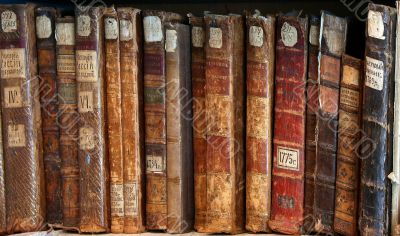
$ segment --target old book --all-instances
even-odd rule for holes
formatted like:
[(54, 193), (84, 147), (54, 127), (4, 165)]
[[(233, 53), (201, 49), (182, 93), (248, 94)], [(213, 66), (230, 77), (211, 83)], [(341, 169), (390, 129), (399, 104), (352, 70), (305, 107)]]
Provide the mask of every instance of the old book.
[(145, 200), (144, 143), (143, 94), (143, 83), (142, 34), (142, 20), (140, 10), (132, 8), (117, 8), (120, 31), (120, 66), (122, 105), (122, 121), (123, 159), (124, 165), (123, 169), (124, 195), (124, 233), (139, 233), (144, 231), (145, 227)]
[(0, 60), (2, 64), (0, 71), (2, 96), (2, 115), (4, 143), (4, 164), (6, 184), (5, 193), (6, 191), (7, 233), (34, 231), (41, 229), (45, 222), (45, 193), (42, 145), (41, 121), (39, 91), (39, 80), (37, 76), (37, 59), (35, 27), (29, 27), (35, 20), (34, 12), (35, 6), (31, 4), (22, 5), (0, 5), (1, 26), (0, 37)]
[(315, 229), (318, 232), (333, 232), (333, 225), (335, 201), (335, 188), (336, 166), (337, 144), (339, 90), (341, 63), (341, 55), (345, 52), (347, 31), (347, 19), (332, 15), (322, 10), (321, 21), (320, 49), (319, 56), (319, 102), (317, 124), (317, 148), (315, 176), (314, 203)]
[(364, 134), (361, 138), (360, 156), (361, 156), (360, 184), (359, 227), (361, 235), (389, 235), (390, 231), (389, 227), (390, 223), (391, 184), (388, 175), (392, 171), (393, 123), (394, 73), (394, 62), (396, 11), (394, 8), (370, 3), (368, 7), (369, 10), (367, 24), (365, 58), (365, 80), (363, 90), (363, 98), (362, 127)]
[(75, 67), (75, 19), (72, 17), (61, 17), (56, 19), (56, 41), (57, 79), (58, 99), (59, 103), (58, 118), (58, 123), (60, 127), (60, 149), (63, 205), (62, 203), (63, 215), (63, 226), (68, 227), (78, 227), (80, 217), (79, 210), (79, 173), (78, 150), (78, 130), (79, 114), (77, 109), (78, 101), (77, 102)]
[(314, 16), (310, 16), (310, 24), (308, 46), (308, 68), (307, 91), (306, 102), (307, 100), (306, 117), (306, 142), (305, 165), (305, 185), (304, 196), (305, 200), (304, 207), (304, 233), (307, 234), (314, 231), (314, 200), (315, 172), (316, 150), (316, 122), (318, 111), (318, 61), (319, 47), (320, 25), (320, 17)]
[(247, 128), (246, 139), (246, 229), (252, 232), (269, 232), (268, 221), (270, 217), (271, 197), (270, 199), (271, 187), (272, 139), (273, 126), (272, 126), (274, 81), (275, 57), (275, 16), (261, 16), (259, 12), (255, 12), (255, 14), (247, 16), (247, 79), (247, 111), (246, 124)]
[(244, 69), (244, 21), (242, 15), (222, 15), (206, 14), (205, 20), (206, 31), (205, 35), (206, 66), (206, 101), (207, 139), (206, 156), (207, 164), (206, 203), (207, 209), (205, 227), (197, 231), (209, 233), (238, 233), (244, 231), (245, 219), (245, 193), (244, 189), (245, 181), (244, 171), (245, 167), (244, 152)]
[(293, 234), (301, 234), (304, 215), (304, 189), (305, 171), (304, 173), (305, 153), (306, 105), (306, 86), (308, 46), (308, 18), (290, 14), (279, 16), (277, 20), (276, 53), (275, 98), (274, 116), (273, 163), (272, 172), (271, 217), (269, 224), (272, 230), (284, 233)]
[(167, 230), (167, 170), (166, 166), (167, 162), (167, 156), (166, 144), (167, 146), (166, 125), (165, 70), (165, 29), (164, 25), (168, 22), (172, 23), (181, 21), (182, 17), (178, 14), (160, 11), (152, 11), (151, 10), (143, 12), (144, 41), (144, 102), (145, 124), (146, 180), (146, 227), (150, 230)]
[[(2, 131), (2, 125), (0, 122), (0, 233), (1, 235), (6, 234), (6, 212), (5, 183), (5, 178), (4, 159), (3, 150)], [(0, 121), (2, 116), (0, 111)]]
[(79, 125), (79, 149), (78, 153), (79, 157), (80, 175), (80, 222), (79, 226), (81, 232), (104, 232), (108, 230), (109, 226), (109, 180), (107, 150), (107, 141), (105, 120), (106, 120), (105, 108), (104, 53), (103, 49), (104, 43), (103, 20), (104, 8), (100, 7), (93, 7), (86, 11), (76, 10), (76, 75), (77, 83), (78, 111), (80, 116)]
[(62, 223), (62, 205), (61, 182), (61, 160), (59, 150), (59, 139), (60, 131), (57, 123), (58, 103), (56, 76), (56, 52), (55, 29), (55, 19), (58, 13), (55, 8), (44, 7), (36, 8), (36, 25), (37, 47), (38, 71), (40, 79), (40, 95), (42, 124), (43, 146), (43, 155), (45, 172), (46, 190), (46, 218), (48, 223), (53, 224), (58, 224)]
[(361, 114), (362, 92), (363, 64), (361, 60), (344, 54), (342, 57), (340, 89), (339, 116), (337, 163), (336, 184), (334, 226), (334, 231), (346, 235), (357, 235), (357, 229), (359, 173), (359, 164), (358, 147), (361, 135)]
[(193, 200), (194, 194), (193, 187), (193, 159), (192, 126), (191, 82), (190, 71), (190, 26), (178, 23), (167, 23), (165, 35), (166, 65), (166, 114), (167, 148), (167, 232), (172, 233), (182, 233), (189, 232), (193, 229), (194, 217), (194, 204)]

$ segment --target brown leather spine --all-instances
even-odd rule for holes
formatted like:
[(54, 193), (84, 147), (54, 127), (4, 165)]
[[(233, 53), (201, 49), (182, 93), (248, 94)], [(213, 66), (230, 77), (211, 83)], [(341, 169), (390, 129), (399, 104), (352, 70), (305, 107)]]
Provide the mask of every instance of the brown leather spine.
[(217, 15), (209, 14), (205, 16), (206, 34), (206, 108), (207, 130), (207, 152), (206, 156), (207, 164), (207, 200), (206, 226), (198, 231), (210, 233), (238, 233), (244, 231), (245, 217), (245, 193), (244, 188), (245, 184), (244, 167), (244, 97), (244, 21), (241, 15)]
[(333, 227), (335, 200), (335, 188), (336, 166), (338, 119), (339, 90), (341, 63), (341, 55), (345, 52), (347, 29), (347, 23), (346, 19), (335, 16), (323, 11), (321, 18), (320, 52), (319, 57), (319, 108), (317, 122), (317, 150), (316, 165), (315, 184), (314, 201), (315, 231), (324, 233), (333, 232)]
[(182, 20), (181, 16), (177, 14), (159, 11), (153, 11), (149, 10), (144, 12), (143, 16), (144, 36), (144, 102), (145, 124), (145, 141), (146, 163), (146, 227), (150, 230), (163, 230), (167, 229), (167, 172), (166, 164), (167, 160), (166, 155), (166, 109), (165, 86), (165, 29), (164, 24), (167, 22), (177, 22)]
[(43, 155), (45, 172), (46, 190), (46, 218), (48, 223), (53, 224), (58, 224), (62, 223), (62, 205), (61, 182), (61, 160), (59, 150), (59, 127), (57, 123), (58, 104), (56, 74), (56, 56), (55, 25), (55, 19), (57, 15), (56, 9), (47, 7), (41, 7), (36, 9), (36, 30), (37, 42), (38, 64), (38, 69), (40, 80), (40, 96), (42, 123), (43, 145)]
[(75, 19), (72, 17), (56, 18), (56, 32), (57, 48), (56, 52), (57, 60), (57, 82), (59, 106), (58, 119), (58, 124), (60, 127), (60, 146), (61, 168), (62, 181), (63, 211), (63, 226), (68, 227), (77, 227), (79, 223), (79, 174), (78, 151), (78, 130), (79, 114), (77, 108), (77, 101), (75, 67)]
[[(2, 235), (6, 233), (6, 212), (5, 183), (5, 178), (4, 159), (3, 148), (2, 129), (2, 125), (0, 122), (0, 235)], [(2, 116), (0, 111), (0, 121)]]
[(275, 16), (262, 16), (258, 13), (247, 17), (247, 113), (246, 154), (246, 229), (253, 232), (269, 232), (268, 221), (270, 217), (271, 203), (271, 181), (272, 145), (272, 139), (273, 125), (272, 127), (274, 77), (275, 61)]
[(122, 104), (122, 126), (124, 169), (124, 215), (125, 219), (124, 226), (124, 233), (140, 233), (144, 231), (145, 227), (145, 202), (144, 141), (143, 99), (143, 80), (142, 37), (142, 22), (140, 10), (132, 8), (117, 8), (119, 20), (120, 34), (120, 55)]
[(45, 222), (45, 193), (42, 144), (41, 122), (39, 92), (39, 81), (37, 77), (37, 60), (35, 27), (30, 27), (35, 20), (34, 15), (34, 5), (30, 4), (22, 5), (0, 5), (1, 26), (0, 35), (1, 78), (3, 127), (4, 147), (4, 162), (6, 190), (7, 233), (34, 231), (40, 230)]
[(361, 60), (347, 55), (342, 55), (342, 70), (340, 86), (339, 120), (338, 137), (338, 150), (337, 161), (336, 184), (335, 216), (334, 221), (334, 231), (341, 234), (349, 236), (357, 235), (358, 192), (359, 182), (359, 157), (357, 151), (357, 146), (360, 140), (361, 120), (362, 83), (363, 73), (363, 64)]
[(109, 178), (108, 167), (105, 113), (104, 70), (104, 45), (103, 20), (104, 8), (100, 7), (93, 7), (85, 12), (76, 9), (76, 72), (77, 78), (78, 110), (80, 115), (79, 130), (80, 193), (80, 228), (81, 232), (106, 232), (109, 227)]

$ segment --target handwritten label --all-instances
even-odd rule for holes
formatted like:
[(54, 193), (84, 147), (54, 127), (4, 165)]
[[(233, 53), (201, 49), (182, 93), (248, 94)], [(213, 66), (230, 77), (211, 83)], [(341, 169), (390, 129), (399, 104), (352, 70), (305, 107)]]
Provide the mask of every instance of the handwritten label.
[(278, 147), (277, 160), (278, 167), (285, 169), (295, 170), (299, 170), (299, 151), (296, 149), (286, 148), (282, 147)]
[(110, 188), (111, 206), (111, 214), (112, 216), (123, 217), (124, 215), (124, 193), (123, 184), (110, 184)]
[(63, 73), (74, 73), (75, 71), (75, 56), (73, 55), (64, 55), (61, 54), (57, 55), (57, 72), (58, 74)]
[(145, 16), (143, 20), (144, 34), (146, 43), (147, 42), (158, 42), (162, 40), (163, 38), (163, 34), (161, 22), (160, 18), (156, 16)]
[(37, 16), (36, 19), (36, 33), (38, 38), (41, 39), (45, 39), (50, 37), (52, 32), (52, 26), (49, 17), (43, 15), (41, 16)]
[(77, 32), (79, 36), (85, 37), (90, 35), (91, 31), (91, 20), (89, 16), (87, 15), (79, 15), (77, 19)]
[(105, 18), (105, 38), (108, 39), (116, 39), (118, 38), (119, 30), (117, 20), (114, 18)]
[(384, 70), (384, 66), (383, 61), (380, 61), (373, 58), (366, 56), (366, 72), (365, 85), (371, 88), (379, 91), (383, 89)]
[(177, 32), (174, 30), (166, 30), (166, 39), (165, 48), (167, 52), (175, 52), (175, 50), (177, 46)]
[(218, 48), (218, 49), (222, 47), (223, 42), (222, 41), (222, 30), (219, 28), (211, 27), (210, 30), (209, 46), (213, 48)]
[(55, 37), (58, 45), (75, 45), (75, 28), (74, 23), (57, 23), (56, 26)]
[(4, 104), (6, 108), (18, 108), (23, 107), (23, 101), (21, 92), (21, 88), (18, 86), (14, 86), (16, 87), (5, 87), (4, 90)]
[(164, 163), (163, 158), (162, 156), (148, 155), (146, 157), (146, 168), (147, 172), (163, 172), (165, 168), (164, 167)]
[(378, 39), (384, 40), (385, 39), (384, 32), (384, 25), (383, 20), (382, 13), (371, 10), (368, 13), (368, 21), (367, 26), (368, 36), (371, 37)]
[(127, 41), (132, 39), (133, 37), (133, 26), (131, 22), (127, 20), (120, 20), (120, 26), (119, 24), (120, 30), (120, 40), (123, 41)]
[(297, 31), (295, 27), (286, 22), (283, 23), (281, 30), (281, 36), (283, 44), (288, 47), (293, 47), (297, 42)]
[(11, 147), (26, 147), (25, 126), (24, 124), (11, 124), (9, 125), (8, 126), (8, 130), (7, 135), (8, 133), (8, 146)]
[(343, 87), (340, 90), (340, 103), (351, 107), (355, 109), (357, 109), (359, 106), (359, 101), (360, 95), (359, 97), (359, 92), (354, 90)]
[(16, 78), (26, 78), (26, 65), (25, 50), (22, 48), (13, 48), (11, 49), (4, 49), (0, 50), (1, 58), (1, 78), (5, 79)]
[(7, 10), (1, 13), (1, 23), (3, 32), (7, 32), (5, 33), (11, 32), (15, 32), (17, 29), (17, 19), (16, 14), (12, 11)]
[(76, 65), (77, 81), (80, 82), (96, 82), (98, 78), (98, 72), (97, 67), (98, 69), (97, 60), (97, 52), (94, 50), (77, 50), (76, 53)]
[(79, 146), (81, 150), (91, 150), (95, 148), (95, 142), (94, 129), (91, 127), (81, 127), (79, 130)]
[(203, 28), (195, 26), (193, 26), (192, 31), (192, 45), (195, 47), (199, 47), (199, 48), (203, 47), (204, 43), (204, 33)]
[(311, 25), (309, 35), (309, 41), (311, 45), (318, 46), (319, 44), (319, 37), (320, 31), (319, 27), (315, 25)]
[(79, 93), (78, 110), (80, 113), (93, 112), (94, 109), (93, 104), (93, 93), (90, 91), (80, 91)]
[(125, 215), (128, 216), (136, 216), (138, 213), (138, 190), (137, 183), (128, 183), (124, 184), (124, 194), (125, 200), (124, 198), (125, 204)]
[(249, 29), (249, 41), (250, 45), (257, 47), (261, 47), (263, 45), (264, 33), (263, 29), (261, 27), (257, 26), (251, 26)]

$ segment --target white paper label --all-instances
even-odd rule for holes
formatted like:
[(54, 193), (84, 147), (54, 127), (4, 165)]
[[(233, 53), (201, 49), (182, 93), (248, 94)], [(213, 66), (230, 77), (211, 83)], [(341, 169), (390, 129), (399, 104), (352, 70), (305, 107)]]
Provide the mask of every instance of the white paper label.
[(212, 27), (210, 29), (210, 34), (209, 43), (210, 47), (214, 48), (218, 48), (218, 49), (222, 47), (222, 30), (220, 28), (216, 28)]
[(204, 33), (203, 28), (194, 26), (192, 29), (192, 45), (195, 47), (199, 47), (199, 48), (203, 47), (204, 43)]
[(4, 49), (0, 50), (1, 74), (1, 78), (3, 79), (20, 78), (26, 78), (26, 66), (25, 49), (23, 48), (12, 48), (10, 49)]
[(23, 101), (21, 92), (21, 88), (18, 86), (13, 86), (11, 87), (5, 87), (4, 90), (4, 106), (7, 108), (19, 108), (23, 107)]
[(158, 42), (162, 40), (163, 39), (163, 35), (161, 21), (159, 17), (155, 16), (145, 16), (143, 20), (144, 34), (146, 43), (147, 42)]
[(93, 112), (94, 109), (93, 104), (93, 92), (91, 91), (81, 91), (79, 92), (78, 111), (81, 113), (89, 112)]
[(382, 15), (382, 13), (370, 10), (368, 13), (368, 36), (379, 39), (383, 40), (385, 39), (384, 32), (384, 25)]
[(315, 25), (311, 25), (310, 30), (309, 37), (309, 41), (311, 45), (318, 46), (319, 44), (319, 36), (320, 32), (319, 27)]
[(286, 22), (283, 23), (281, 30), (281, 36), (283, 44), (288, 47), (293, 47), (297, 42), (297, 31), (295, 27)]
[(9, 125), (8, 126), (8, 146), (11, 147), (25, 147), (26, 145), (25, 129), (25, 125), (23, 124), (11, 124)]
[(384, 66), (383, 62), (375, 59), (374, 58), (366, 57), (366, 72), (365, 85), (369, 87), (379, 91), (383, 89), (384, 68)]
[(249, 41), (250, 45), (257, 47), (261, 47), (263, 45), (264, 33), (263, 29), (261, 27), (257, 26), (251, 26), (249, 30)]
[(123, 41), (127, 41), (132, 39), (133, 37), (133, 26), (131, 22), (127, 20), (120, 20), (120, 40)]
[(75, 43), (75, 28), (74, 23), (57, 23), (56, 26), (55, 37), (58, 45), (74, 45)]
[(45, 39), (50, 37), (52, 32), (52, 27), (50, 19), (46, 16), (45, 15), (41, 16), (37, 16), (36, 19), (36, 33), (38, 38), (41, 39)]
[[(79, 145), (81, 150), (91, 150), (95, 148), (95, 142), (94, 131), (92, 127), (81, 127), (79, 130)], [(86, 161), (88, 162), (89, 161), (90, 163), (90, 160)]]
[(285, 169), (295, 170), (299, 170), (299, 151), (295, 149), (280, 147), (278, 147), (278, 154), (277, 152), (278, 161), (277, 159), (278, 167)]
[(114, 18), (106, 18), (105, 21), (105, 38), (108, 39), (116, 39), (118, 38), (118, 34), (119, 32), (117, 20)]
[(97, 61), (97, 52), (94, 50), (77, 50), (76, 53), (76, 77), (78, 82), (96, 82), (98, 78)]
[(175, 50), (177, 46), (177, 32), (174, 30), (166, 30), (166, 41), (165, 48), (167, 52), (175, 52)]
[(111, 214), (112, 216), (123, 217), (124, 215), (124, 191), (123, 184), (110, 184), (110, 188), (111, 206)]
[(17, 18), (15, 13), (7, 10), (7, 11), (2, 12), (1, 17), (1, 23), (3, 32), (15, 32), (17, 29)]
[(85, 37), (90, 35), (91, 31), (91, 20), (89, 16), (87, 15), (79, 15), (77, 19), (77, 32), (79, 36), (81, 36)]
[(128, 216), (136, 216), (138, 212), (138, 191), (137, 184), (135, 183), (127, 183), (125, 184), (124, 185), (124, 194), (125, 200), (124, 198), (125, 206), (125, 215)]
[(146, 168), (147, 172), (163, 172), (164, 170), (164, 166), (163, 157), (161, 156), (147, 155), (146, 158)]

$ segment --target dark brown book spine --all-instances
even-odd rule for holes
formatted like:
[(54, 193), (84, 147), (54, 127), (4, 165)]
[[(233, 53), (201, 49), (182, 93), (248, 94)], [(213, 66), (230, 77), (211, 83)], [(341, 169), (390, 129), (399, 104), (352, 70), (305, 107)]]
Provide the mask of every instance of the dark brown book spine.
[(390, 223), (391, 185), (388, 175), (392, 170), (393, 124), (394, 74), (396, 9), (389, 7), (370, 3), (368, 7), (369, 10), (367, 24), (365, 59), (365, 78), (363, 90), (363, 97), (362, 128), (365, 135), (361, 138), (360, 157), (361, 155), (360, 186), (359, 225), (360, 235), (389, 235), (390, 231), (389, 227)]
[[(2, 235), (6, 233), (6, 227), (7, 229), (6, 220), (6, 202), (5, 183), (5, 179), (4, 158), (3, 148), (2, 129), (2, 125), (0, 122), (0, 235)], [(0, 121), (2, 116), (0, 111)]]
[(79, 151), (80, 177), (80, 228), (81, 232), (106, 232), (109, 227), (109, 175), (108, 170), (106, 124), (105, 101), (105, 95), (104, 88), (105, 84), (104, 67), (104, 33), (103, 31), (104, 27), (103, 20), (104, 8), (100, 7), (93, 7), (85, 12), (76, 9), (76, 72), (78, 100), (78, 110), (80, 115), (79, 130)]
[(322, 11), (321, 20), (320, 51), (319, 56), (319, 103), (317, 123), (317, 149), (315, 177), (314, 203), (315, 229), (318, 232), (333, 232), (333, 225), (335, 201), (335, 188), (336, 166), (337, 144), (338, 124), (339, 90), (341, 63), (341, 55), (345, 52), (347, 29), (347, 22), (345, 18), (341, 18)]
[(59, 106), (58, 117), (58, 124), (60, 127), (60, 146), (61, 168), (62, 181), (63, 211), (63, 226), (68, 227), (78, 227), (80, 217), (79, 216), (79, 173), (78, 150), (78, 130), (79, 114), (77, 108), (77, 100), (75, 68), (75, 19), (72, 17), (67, 17), (63, 18), (57, 18), (56, 23), (56, 35), (57, 45), (56, 49), (57, 65), (57, 82)]
[(142, 20), (140, 10), (132, 8), (118, 8), (118, 12), (120, 32), (120, 53), (122, 108), (122, 128), (124, 164), (123, 173), (124, 171), (124, 215), (125, 219), (124, 226), (124, 233), (140, 233), (144, 231), (145, 223), (145, 181), (144, 170), (145, 166), (144, 153), (144, 136), (143, 101), (143, 82), (142, 35)]
[(45, 222), (45, 193), (42, 144), (41, 122), (39, 92), (39, 81), (37, 75), (37, 59), (35, 27), (30, 27), (35, 21), (34, 13), (35, 6), (31, 4), (22, 5), (0, 5), (1, 26), (0, 39), (1, 83), (4, 148), (4, 162), (6, 190), (7, 233), (34, 231), (40, 230)]
[(272, 140), (273, 126), (272, 126), (274, 82), (275, 56), (275, 16), (263, 16), (256, 14), (247, 17), (247, 105), (247, 120), (246, 124), (247, 128), (246, 139), (246, 229), (253, 232), (269, 232), (268, 221), (270, 219), (271, 201), (270, 195), (271, 191), (272, 148)]

